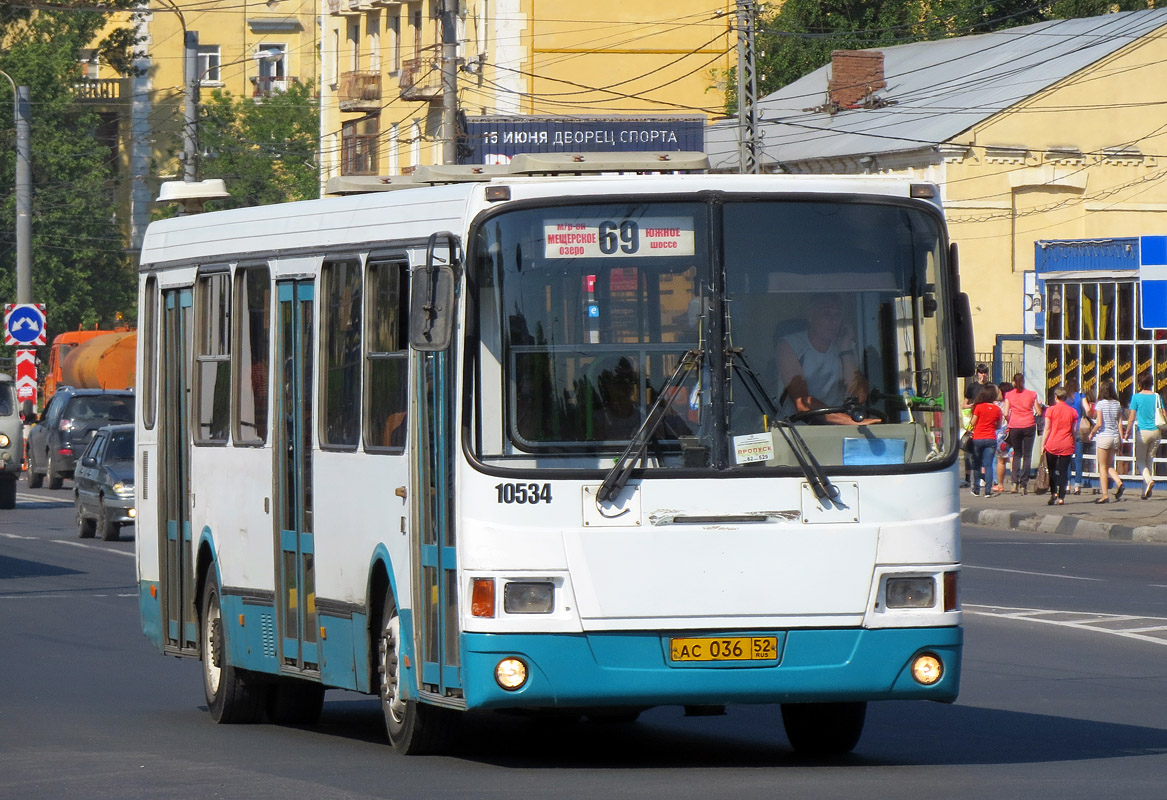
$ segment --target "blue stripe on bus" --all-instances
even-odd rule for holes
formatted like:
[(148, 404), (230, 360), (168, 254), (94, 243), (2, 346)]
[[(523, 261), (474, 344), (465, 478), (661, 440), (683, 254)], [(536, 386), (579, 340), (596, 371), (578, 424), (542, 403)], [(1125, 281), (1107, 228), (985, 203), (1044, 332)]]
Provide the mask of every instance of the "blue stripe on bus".
[(150, 589), (152, 585), (158, 586), (157, 581), (140, 581), (139, 590), (139, 610), (142, 629), (148, 640), (161, 651), (164, 645), (162, 626), (161, 592), (156, 592), (155, 596), (151, 596)]
[[(960, 627), (867, 630), (851, 629), (795, 630), (769, 633), (786, 637), (779, 664), (675, 668), (668, 663), (668, 635), (634, 632), (612, 632), (585, 634), (489, 634), (467, 633), (462, 635), (463, 681), (469, 708), (593, 707), (619, 705), (691, 705), (740, 703), (823, 702), (896, 699), (927, 699), (950, 702), (958, 696), (963, 638)], [(507, 655), (521, 658), (529, 665), (529, 680), (519, 691), (505, 692), (494, 680), (495, 664)], [(924, 651), (938, 655), (945, 665), (939, 683), (927, 688), (916, 683), (907, 671), (911, 658)]]

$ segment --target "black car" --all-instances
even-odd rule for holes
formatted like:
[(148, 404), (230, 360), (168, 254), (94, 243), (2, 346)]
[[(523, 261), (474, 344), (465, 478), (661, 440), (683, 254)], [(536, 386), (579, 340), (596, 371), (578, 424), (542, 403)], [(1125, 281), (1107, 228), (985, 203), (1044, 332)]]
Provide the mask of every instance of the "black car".
[(55, 392), (46, 409), (28, 435), (28, 480), (30, 488), (39, 488), (47, 476), (49, 489), (60, 489), (64, 478), (73, 476), (77, 459), (87, 446), (92, 435), (98, 428), (111, 424), (134, 422), (134, 392), (62, 387)]
[(105, 540), (117, 539), (121, 525), (134, 523), (136, 516), (134, 490), (134, 425), (124, 424), (104, 427), (97, 430), (76, 467), (74, 477), (74, 501), (79, 534), (83, 538), (91, 538), (97, 532)]

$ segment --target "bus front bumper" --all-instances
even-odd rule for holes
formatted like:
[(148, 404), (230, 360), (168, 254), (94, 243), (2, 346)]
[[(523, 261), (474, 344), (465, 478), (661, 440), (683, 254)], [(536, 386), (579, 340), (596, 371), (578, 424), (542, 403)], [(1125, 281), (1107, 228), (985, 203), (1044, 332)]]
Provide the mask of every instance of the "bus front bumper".
[[(937, 628), (857, 629), (806, 629), (736, 632), (732, 636), (777, 637), (777, 658), (771, 661), (681, 662), (670, 658), (671, 638), (713, 636), (696, 632), (612, 632), (577, 634), (495, 634), (465, 633), (462, 637), (462, 679), (469, 708), (576, 708), (626, 706), (755, 704), (923, 699), (950, 703), (958, 697), (963, 639), (961, 627)], [(504, 690), (495, 678), (497, 664), (507, 658), (518, 658), (526, 667), (527, 679), (519, 689)], [(939, 680), (928, 687), (916, 681), (911, 675), (911, 662), (925, 652), (936, 656), (943, 667)]]

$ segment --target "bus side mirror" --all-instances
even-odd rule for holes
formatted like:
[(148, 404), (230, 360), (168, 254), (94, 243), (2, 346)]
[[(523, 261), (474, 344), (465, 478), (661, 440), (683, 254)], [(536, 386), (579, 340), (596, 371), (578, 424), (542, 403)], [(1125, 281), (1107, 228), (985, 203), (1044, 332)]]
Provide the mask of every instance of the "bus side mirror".
[[(457, 278), (456, 269), (460, 264), (459, 244), (456, 236), (448, 231), (431, 235), (427, 244), (425, 265), (414, 270), (411, 280), (410, 321), (410, 344), (416, 350), (426, 352), (442, 351), (448, 348), (452, 337), (455, 315), (455, 286)], [(436, 264), (434, 254), (435, 246), (440, 238), (445, 238), (448, 246), (446, 264)]]
[(958, 252), (956, 243), (951, 243), (949, 249), (949, 263), (951, 288), (953, 329), (956, 348), (956, 373), (958, 377), (969, 377), (974, 374), (976, 362), (971, 307), (968, 295), (960, 290), (960, 282), (958, 264)]

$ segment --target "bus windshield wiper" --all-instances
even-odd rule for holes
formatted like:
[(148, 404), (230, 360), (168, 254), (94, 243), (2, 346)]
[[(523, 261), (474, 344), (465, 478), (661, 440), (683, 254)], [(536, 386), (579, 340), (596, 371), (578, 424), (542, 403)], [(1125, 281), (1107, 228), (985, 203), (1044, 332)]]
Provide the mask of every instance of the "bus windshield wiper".
[(767, 414), (771, 422), (772, 429), (776, 429), (782, 434), (816, 497), (820, 499), (826, 498), (835, 499), (841, 494), (839, 488), (833, 485), (811, 450), (799, 433), (796, 426), (783, 418), (777, 406), (764, 389), (756, 373), (749, 365), (741, 348), (731, 348), (729, 352), (731, 361), (737, 360), (746, 390), (760, 410)]
[(676, 389), (681, 385), (687, 375), (702, 362), (702, 354), (696, 350), (688, 350), (684, 354), (673, 373), (665, 383), (649, 408), (645, 418), (597, 491), (597, 499), (602, 502), (615, 499), (625, 486), (637, 461), (643, 456), (649, 442), (659, 429), (665, 418), (668, 405), (674, 399)]

